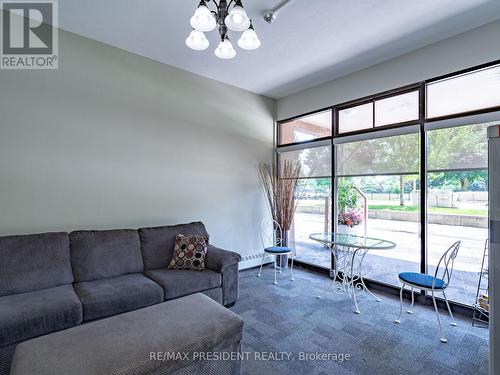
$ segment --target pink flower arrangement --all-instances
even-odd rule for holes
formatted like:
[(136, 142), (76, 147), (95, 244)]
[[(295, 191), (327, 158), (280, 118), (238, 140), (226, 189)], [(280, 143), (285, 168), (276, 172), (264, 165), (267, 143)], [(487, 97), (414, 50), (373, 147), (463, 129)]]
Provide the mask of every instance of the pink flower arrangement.
[(349, 209), (344, 212), (341, 212), (338, 217), (338, 223), (342, 225), (346, 225), (350, 227), (361, 224), (363, 221), (363, 217), (359, 211), (355, 209)]

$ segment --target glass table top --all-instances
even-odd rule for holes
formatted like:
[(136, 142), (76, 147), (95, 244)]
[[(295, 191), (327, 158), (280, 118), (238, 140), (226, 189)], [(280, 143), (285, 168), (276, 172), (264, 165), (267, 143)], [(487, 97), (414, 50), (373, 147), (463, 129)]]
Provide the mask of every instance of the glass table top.
[(343, 233), (315, 233), (308, 236), (313, 240), (326, 244), (333, 245), (350, 247), (355, 248), (386, 250), (396, 248), (396, 243), (386, 240)]

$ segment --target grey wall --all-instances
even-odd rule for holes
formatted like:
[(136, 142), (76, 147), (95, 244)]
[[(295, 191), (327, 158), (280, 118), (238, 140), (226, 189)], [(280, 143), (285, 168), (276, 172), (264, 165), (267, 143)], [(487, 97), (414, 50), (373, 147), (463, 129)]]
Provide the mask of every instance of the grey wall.
[(278, 100), (278, 119), (281, 120), (354, 99), (395, 88), (484, 63), (500, 59), (500, 20), (402, 56), (335, 80)]
[(60, 31), (60, 58), (58, 71), (0, 71), (0, 235), (63, 230), (146, 226), (200, 220), (206, 222), (213, 244), (239, 251), (243, 255), (260, 251), (259, 231), (261, 218), (267, 213), (256, 169), (257, 162), (270, 160), (272, 156), (275, 103), (269, 99), (207, 79), (66, 32)]

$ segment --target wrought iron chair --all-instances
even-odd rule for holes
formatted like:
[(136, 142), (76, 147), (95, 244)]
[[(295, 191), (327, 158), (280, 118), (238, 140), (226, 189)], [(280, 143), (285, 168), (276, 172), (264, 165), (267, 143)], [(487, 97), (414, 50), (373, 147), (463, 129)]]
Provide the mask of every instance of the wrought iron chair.
[[(441, 292), (444, 297), (448, 311), (452, 320), (451, 325), (455, 326), (457, 325), (455, 321), (448, 301), (444, 290), (449, 286), (453, 271), (454, 261), (458, 253), (460, 247), (461, 241), (457, 241), (444, 253), (438, 262), (434, 276), (426, 274), (409, 272), (404, 272), (399, 274), (399, 279), (402, 284), (400, 292), (400, 311), (395, 323), (399, 324), (403, 308), (403, 290), (406, 284), (411, 287), (411, 292), (412, 300), (410, 308), (407, 312), (409, 315), (413, 313), (411, 309), (414, 304), (414, 288), (431, 292), (433, 302), (438, 322), (440, 334), (440, 341), (444, 343), (448, 342), (444, 336), (440, 318), (435, 298), (435, 292)], [(444, 269), (440, 273), (441, 265)]]
[(277, 279), (277, 269), (281, 274), (283, 266), (278, 266), (278, 256), (290, 255), (291, 259), (291, 281), (294, 281), (293, 272), (293, 249), (283, 245), (283, 232), (281, 226), (276, 221), (264, 220), (261, 224), (261, 230), (260, 234), (264, 251), (263, 254), (258, 277), (261, 277), (261, 275), (264, 259), (267, 254), (274, 256), (274, 284), (278, 286)]

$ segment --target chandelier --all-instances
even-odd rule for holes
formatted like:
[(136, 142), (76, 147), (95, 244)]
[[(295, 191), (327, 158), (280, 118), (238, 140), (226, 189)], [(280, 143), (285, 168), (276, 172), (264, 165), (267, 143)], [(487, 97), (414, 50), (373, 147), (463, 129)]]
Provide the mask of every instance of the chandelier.
[[(209, 42), (204, 33), (214, 30), (218, 27), (221, 41), (215, 51), (215, 55), (222, 59), (230, 59), (236, 56), (236, 52), (229, 38), (228, 31), (243, 32), (238, 42), (238, 46), (245, 50), (253, 50), (259, 47), (261, 43), (243, 6), (241, 0), (218, 0), (201, 0), (195, 12), (194, 16), (190, 19), (190, 23), (193, 29), (186, 40), (186, 44), (189, 48), (199, 51), (209, 48)], [(208, 8), (207, 3), (215, 3), (215, 11)]]

